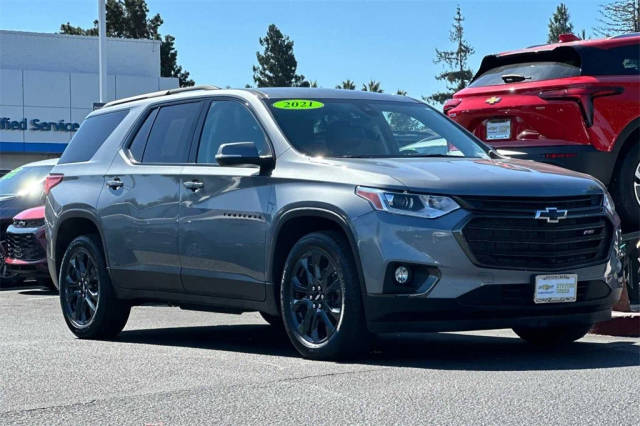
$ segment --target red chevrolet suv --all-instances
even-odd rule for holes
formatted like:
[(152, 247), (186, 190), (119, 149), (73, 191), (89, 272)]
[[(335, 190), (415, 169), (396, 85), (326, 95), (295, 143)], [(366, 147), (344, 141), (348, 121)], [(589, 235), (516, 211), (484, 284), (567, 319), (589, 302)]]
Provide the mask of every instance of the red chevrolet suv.
[(628, 231), (638, 230), (640, 222), (640, 32), (606, 39), (592, 40), (581, 40), (572, 35), (561, 35), (561, 42), (487, 56), (483, 60), (479, 69), (468, 87), (456, 93), (444, 106), (444, 113), (484, 141), (510, 156), (550, 163), (593, 175), (608, 186), (616, 202), (616, 206)]

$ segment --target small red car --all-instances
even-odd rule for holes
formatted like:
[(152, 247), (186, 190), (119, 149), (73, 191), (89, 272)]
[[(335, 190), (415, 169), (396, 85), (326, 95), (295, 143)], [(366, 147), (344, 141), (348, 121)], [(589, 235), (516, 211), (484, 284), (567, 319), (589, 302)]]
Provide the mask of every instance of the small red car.
[(510, 156), (551, 163), (595, 176), (609, 188), (627, 231), (638, 230), (640, 223), (640, 32), (606, 39), (592, 40), (581, 40), (572, 35), (561, 35), (561, 42), (486, 56), (468, 87), (456, 93), (444, 106), (444, 113), (466, 128), (482, 140)]
[(44, 206), (26, 209), (14, 217), (13, 222), (6, 230), (6, 254), (5, 263), (9, 271), (17, 274), (23, 278), (34, 278), (52, 288), (53, 284), (49, 276), (46, 257), (46, 242), (44, 220)]

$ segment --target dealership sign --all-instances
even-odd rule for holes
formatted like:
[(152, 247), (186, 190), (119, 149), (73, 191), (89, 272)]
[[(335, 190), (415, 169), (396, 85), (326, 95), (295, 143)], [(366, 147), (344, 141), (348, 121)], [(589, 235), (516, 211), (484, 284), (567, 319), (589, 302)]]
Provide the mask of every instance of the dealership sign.
[(26, 117), (19, 121), (17, 120), (12, 120), (6, 117), (2, 117), (0, 120), (0, 130), (15, 130), (24, 131), (28, 130), (37, 131), (73, 132), (75, 132), (80, 127), (79, 123), (66, 122), (62, 119), (57, 122), (51, 121), (43, 121), (39, 119), (34, 119), (28, 120)]

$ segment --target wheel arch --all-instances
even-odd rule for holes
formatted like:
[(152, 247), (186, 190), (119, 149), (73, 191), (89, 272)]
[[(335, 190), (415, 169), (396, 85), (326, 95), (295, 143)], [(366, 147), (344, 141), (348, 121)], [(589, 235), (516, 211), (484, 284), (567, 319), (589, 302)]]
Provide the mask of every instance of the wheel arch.
[(616, 177), (616, 171), (619, 170), (621, 162), (624, 160), (626, 152), (632, 147), (634, 141), (640, 144), (640, 117), (636, 117), (622, 130), (616, 139), (613, 149), (613, 152), (616, 158), (613, 169), (611, 170), (609, 183), (608, 184), (608, 188), (615, 184)]
[(54, 241), (51, 245), (52, 251), (52, 256), (55, 262), (56, 280), (59, 273), (61, 263), (66, 249), (72, 240), (81, 235), (94, 234), (98, 236), (105, 258), (106, 265), (109, 266), (105, 242), (101, 229), (95, 216), (89, 212), (79, 209), (75, 209), (64, 212), (58, 219), (54, 235)]
[(267, 263), (268, 270), (267, 275), (267, 281), (272, 283), (273, 299), (276, 304), (275, 308), (279, 313), (279, 295), (280, 283), (286, 259), (291, 248), (301, 237), (313, 232), (330, 230), (337, 231), (345, 237), (349, 245), (356, 267), (356, 271), (360, 285), (363, 302), (366, 295), (366, 288), (363, 276), (362, 265), (357, 247), (356, 239), (347, 219), (347, 214), (331, 205), (317, 204), (311, 205), (296, 205), (283, 212), (276, 217), (271, 235), (271, 241)]

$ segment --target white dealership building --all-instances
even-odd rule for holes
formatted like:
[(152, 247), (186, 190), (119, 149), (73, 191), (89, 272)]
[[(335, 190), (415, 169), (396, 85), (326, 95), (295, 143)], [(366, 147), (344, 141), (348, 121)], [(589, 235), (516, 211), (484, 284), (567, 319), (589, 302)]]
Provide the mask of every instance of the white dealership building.
[[(28, 162), (60, 155), (82, 121), (99, 99), (98, 54), (98, 37), (93, 37), (0, 30), (0, 170), (7, 170)], [(178, 79), (160, 77), (160, 41), (107, 38), (107, 101), (142, 93), (178, 87)]]

